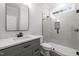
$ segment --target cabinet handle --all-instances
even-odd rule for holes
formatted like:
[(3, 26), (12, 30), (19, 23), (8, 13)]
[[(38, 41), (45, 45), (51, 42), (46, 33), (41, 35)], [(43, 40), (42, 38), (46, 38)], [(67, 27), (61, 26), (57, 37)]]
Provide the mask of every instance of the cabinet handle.
[(28, 45), (26, 46), (23, 47), (26, 48), (30, 46), (31, 45)]
[(39, 48), (35, 50), (35, 52), (39, 51)]

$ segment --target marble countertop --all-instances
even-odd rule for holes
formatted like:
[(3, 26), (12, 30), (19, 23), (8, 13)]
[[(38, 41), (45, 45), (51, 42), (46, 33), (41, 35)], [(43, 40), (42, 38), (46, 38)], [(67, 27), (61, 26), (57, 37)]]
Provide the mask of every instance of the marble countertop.
[(22, 37), (18, 38), (16, 37), (5, 39), (1, 39), (0, 42), (0, 50), (5, 48), (19, 44), (33, 40), (35, 40), (37, 38), (42, 38), (42, 36), (41, 35), (35, 36), (37, 35), (30, 35)]

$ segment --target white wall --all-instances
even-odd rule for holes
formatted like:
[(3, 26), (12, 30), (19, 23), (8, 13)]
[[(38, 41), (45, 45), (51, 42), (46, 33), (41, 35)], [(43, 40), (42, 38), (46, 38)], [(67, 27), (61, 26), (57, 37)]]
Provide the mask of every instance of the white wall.
[[(24, 31), (22, 32), (26, 35), (32, 33), (33, 34), (37, 34), (38, 35), (42, 33), (41, 20), (41, 6), (40, 5), (42, 4), (31, 4), (30, 6), (33, 8), (29, 8), (29, 31)], [(16, 35), (18, 32), (17, 31), (13, 32), (15, 31), (11, 32), (6, 32), (5, 29), (5, 4), (4, 3), (0, 3), (0, 39), (8, 38), (16, 36)]]
[[(64, 13), (57, 16), (56, 16), (57, 19), (60, 20), (61, 23), (61, 27), (60, 27), (60, 33), (58, 34), (56, 32), (54, 28), (54, 22), (55, 22), (55, 19), (52, 19), (52, 22), (51, 23), (52, 23), (52, 27), (50, 26), (50, 20), (48, 20), (46, 22), (44, 21), (44, 23), (45, 25), (44, 25), (44, 29), (43, 29), (44, 32), (43, 33), (44, 33), (44, 42), (54, 42), (54, 43), (57, 43), (66, 46), (77, 49), (77, 33), (74, 30), (76, 28), (76, 23), (77, 23), (77, 16), (76, 16), (76, 11), (74, 10), (66, 13)], [(52, 7), (53, 4), (51, 4), (51, 8), (50, 9), (53, 10), (54, 8)], [(71, 4), (75, 8), (75, 4)], [(48, 7), (50, 7), (50, 5), (47, 4)], [(57, 6), (57, 4), (53, 6)], [(49, 22), (48, 21), (49, 21)], [(52, 28), (52, 29), (51, 29)]]
[[(79, 13), (76, 14), (77, 18), (77, 22), (76, 20), (77, 27), (79, 30)], [(77, 48), (79, 51), (79, 31), (77, 34)], [(79, 10), (79, 3), (77, 3), (75, 7), (76, 7), (76, 10)]]
[(30, 17), (29, 15), (30, 19), (30, 21), (29, 19), (30, 23), (30, 32), (37, 35), (40, 34), (42, 34), (42, 4), (40, 3), (34, 3), (36, 4), (31, 4), (29, 11), (30, 9)]

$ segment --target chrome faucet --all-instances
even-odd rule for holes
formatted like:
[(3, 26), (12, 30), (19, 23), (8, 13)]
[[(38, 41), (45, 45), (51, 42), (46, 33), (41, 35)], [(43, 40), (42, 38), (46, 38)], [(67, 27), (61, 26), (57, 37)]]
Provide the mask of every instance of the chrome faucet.
[(21, 32), (20, 31), (18, 35), (17, 33), (17, 37), (23, 37), (23, 33)]

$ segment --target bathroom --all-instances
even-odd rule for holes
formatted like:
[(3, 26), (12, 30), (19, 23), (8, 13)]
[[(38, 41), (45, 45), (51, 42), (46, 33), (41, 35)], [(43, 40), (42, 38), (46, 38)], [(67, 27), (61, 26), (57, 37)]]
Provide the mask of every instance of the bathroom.
[[(79, 22), (78, 18), (79, 20), (78, 14), (79, 16), (79, 3), (0, 3), (0, 56), (78, 56), (79, 54)], [(26, 52), (27, 53), (22, 53), (22, 52)], [(23, 45), (23, 49), (21, 49), (22, 47)], [(13, 51), (13, 53), (10, 52)]]

